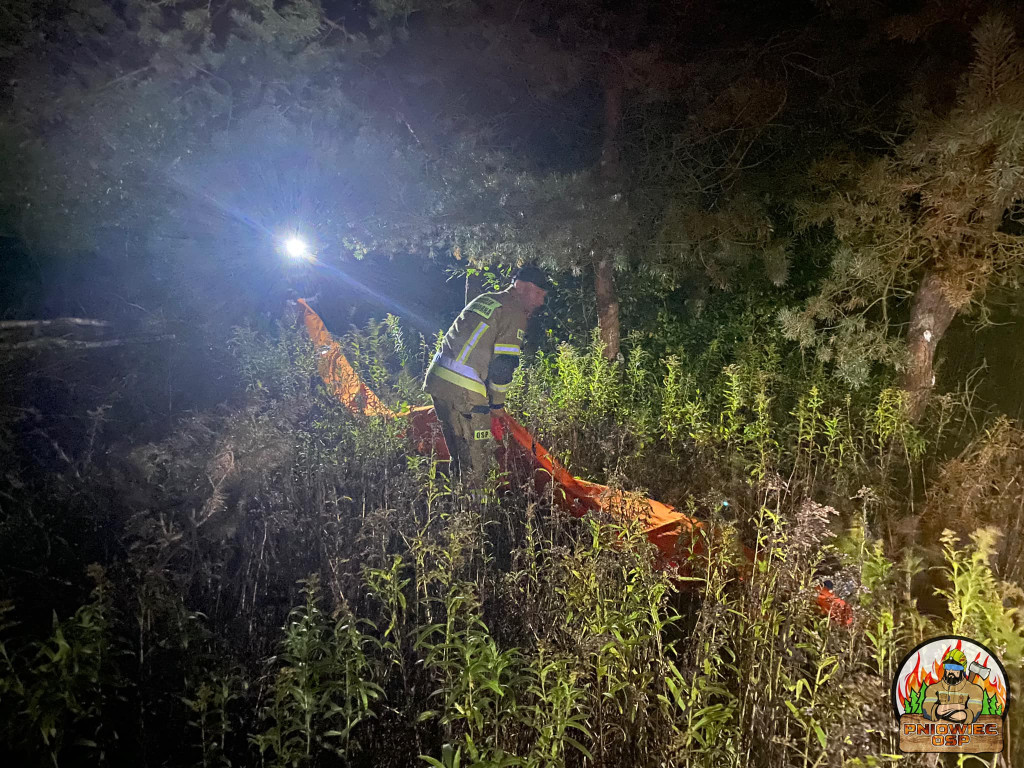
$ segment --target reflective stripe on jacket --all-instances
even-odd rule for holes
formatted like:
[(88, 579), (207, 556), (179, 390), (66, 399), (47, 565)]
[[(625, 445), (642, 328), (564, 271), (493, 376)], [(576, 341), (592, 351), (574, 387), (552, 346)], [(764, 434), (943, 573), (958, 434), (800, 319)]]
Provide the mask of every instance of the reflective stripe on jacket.
[(428, 381), (432, 377), (436, 377), (486, 398), (487, 394), (486, 384), (476, 373), (472, 368), (439, 352), (434, 356), (429, 370)]
[(442, 397), (454, 387), (461, 389), (477, 404), (503, 405), (511, 379), (491, 381), (492, 363), (497, 356), (504, 356), (512, 362), (518, 362), (527, 324), (527, 314), (507, 289), (501, 292), (480, 295), (464, 308), (443, 339), (441, 347), (427, 371), (423, 388), (430, 394)]

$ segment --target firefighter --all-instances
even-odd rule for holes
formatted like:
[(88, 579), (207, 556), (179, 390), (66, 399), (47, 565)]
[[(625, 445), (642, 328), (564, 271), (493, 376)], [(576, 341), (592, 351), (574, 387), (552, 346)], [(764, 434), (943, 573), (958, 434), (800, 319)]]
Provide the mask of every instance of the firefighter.
[(453, 475), (461, 474), (464, 482), (475, 496), (481, 497), (493, 450), (491, 417), (504, 415), (505, 397), (521, 355), (528, 319), (544, 302), (550, 284), (543, 271), (531, 264), (518, 270), (510, 287), (500, 292), (480, 295), (466, 306), (449, 329), (427, 371), (423, 388), (430, 396), (451, 457)]
[(967, 679), (966, 671), (967, 661), (965, 653), (953, 647), (944, 655), (942, 663), (944, 672), (942, 680), (927, 687), (923, 704), (923, 711), (929, 719), (950, 721), (960, 723), (973, 723), (979, 715), (983, 707), (984, 692), (981, 687)]

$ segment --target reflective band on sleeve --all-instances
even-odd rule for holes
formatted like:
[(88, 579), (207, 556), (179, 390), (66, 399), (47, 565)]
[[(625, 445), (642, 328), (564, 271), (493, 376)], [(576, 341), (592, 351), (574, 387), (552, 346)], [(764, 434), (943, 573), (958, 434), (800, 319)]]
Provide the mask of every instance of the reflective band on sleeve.
[(507, 391), (511, 387), (511, 382), (507, 384), (496, 384), (492, 382), (490, 385), (491, 390), (496, 392), (503, 393)]
[(476, 327), (470, 337), (464, 345), (455, 361), (460, 363), (464, 363), (470, 354), (482, 335), (489, 327), (487, 323), (480, 321)]
[(513, 355), (517, 356), (521, 355), (521, 349), (518, 345), (498, 344), (494, 344), (494, 355), (502, 354)]

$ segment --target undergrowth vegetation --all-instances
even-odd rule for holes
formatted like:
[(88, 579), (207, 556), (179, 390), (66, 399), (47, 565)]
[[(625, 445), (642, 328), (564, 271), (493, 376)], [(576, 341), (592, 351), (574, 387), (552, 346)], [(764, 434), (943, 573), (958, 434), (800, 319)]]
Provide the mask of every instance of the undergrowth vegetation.
[[(644, 531), (606, 518), (568, 519), (543, 498), (519, 488), (473, 503), (431, 457), (412, 454), (398, 422), (353, 417), (327, 395), (316, 376), (314, 351), (298, 327), (283, 327), (274, 338), (239, 329), (232, 348), (249, 395), (241, 404), (186, 419), (162, 442), (122, 448), (39, 486), (6, 480), (3, 548), (9, 565), (46, 520), (54, 529), (50, 551), (69, 559), (83, 578), (37, 591), (12, 567), (4, 571), (8, 601), (0, 613), (0, 736), (11, 765), (516, 766), (841, 766), (932, 763), (907, 756), (898, 758), (888, 690), (903, 653), (931, 634), (952, 631), (973, 636), (997, 650), (1015, 680), (1024, 659), (1020, 555), (1020, 484), (1004, 482), (1024, 470), (1024, 431), (1005, 418), (959, 446), (966, 411), (953, 397), (938, 401), (931, 419), (917, 426), (906, 419), (898, 389), (845, 391), (823, 375), (792, 376), (781, 344), (762, 343), (655, 358), (634, 338), (622, 363), (610, 363), (593, 348), (550, 348), (519, 372), (509, 407), (577, 473), (659, 498), (714, 523), (700, 556), (680, 553), (685, 572), (656, 570)], [(344, 339), (354, 364), (392, 407), (418, 399), (418, 377), (433, 345), (410, 340), (393, 320)], [(826, 578), (855, 609), (849, 627), (821, 614), (813, 597)], [(756, 551), (753, 568), (739, 553), (741, 544)], [(1010, 746), (1024, 740), (1018, 721)]]

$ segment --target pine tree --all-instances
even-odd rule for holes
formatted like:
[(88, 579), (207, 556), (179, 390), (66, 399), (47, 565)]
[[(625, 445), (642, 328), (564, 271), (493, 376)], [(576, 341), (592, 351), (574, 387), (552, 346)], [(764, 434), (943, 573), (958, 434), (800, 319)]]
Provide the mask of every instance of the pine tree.
[[(935, 384), (933, 365), (935, 351), (955, 315), (984, 306), (987, 289), (1016, 282), (1024, 259), (1024, 245), (1012, 230), (1024, 189), (1024, 168), (1021, 164), (1024, 136), (1017, 125), (1024, 103), (1024, 58), (1008, 19), (995, 14), (984, 17), (973, 32), (975, 57), (960, 86), (955, 105), (945, 113), (928, 111), (919, 98), (911, 111), (912, 130), (887, 156), (865, 161), (850, 153), (837, 153), (817, 164), (813, 181), (828, 194), (821, 201), (803, 205), (802, 218), (805, 227), (830, 222), (841, 245), (829, 277), (801, 313), (784, 313), (783, 324), (789, 336), (832, 357), (846, 356), (838, 371), (855, 384), (863, 383), (873, 362), (885, 362), (901, 369), (911, 414), (919, 417)], [(902, 349), (895, 343), (896, 314), (909, 304), (909, 324)]]

